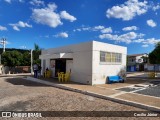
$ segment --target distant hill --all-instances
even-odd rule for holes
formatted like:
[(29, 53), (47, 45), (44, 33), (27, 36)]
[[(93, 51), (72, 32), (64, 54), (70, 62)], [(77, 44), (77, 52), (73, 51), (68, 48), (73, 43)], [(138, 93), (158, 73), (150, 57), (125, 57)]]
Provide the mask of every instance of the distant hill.
[[(15, 50), (20, 52), (23, 53), (27, 51), (30, 51), (28, 50), (21, 49), (11, 48), (6, 48), (5, 51), (14, 51)], [(0, 48), (0, 54), (4, 53), (3, 52), (3, 48)]]

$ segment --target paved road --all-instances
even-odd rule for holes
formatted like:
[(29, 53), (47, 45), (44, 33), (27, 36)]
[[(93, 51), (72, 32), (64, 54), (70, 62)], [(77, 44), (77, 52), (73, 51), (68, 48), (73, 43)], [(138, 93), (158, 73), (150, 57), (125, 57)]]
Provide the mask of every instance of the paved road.
[[(15, 77), (1, 77), (0, 80), (0, 110), (3, 111), (94, 111), (141, 111), (145, 111), (144, 110), (130, 106), (125, 105), (93, 97), (81, 94), (52, 87), (37, 83), (36, 83), (22, 79), (22, 77), (17, 77), (17, 79), (15, 75)], [(150, 119), (155, 120), (159, 118), (147, 118), (141, 117), (140, 119), (148, 120)], [(44, 120), (49, 119), (47, 120), (54, 119), (63, 119), (65, 118), (43, 118)], [(129, 120), (133, 119), (137, 119), (133, 117), (131, 118), (125, 118)], [(95, 118), (94, 119), (107, 119), (105, 118)], [(125, 119), (121, 117), (122, 118), (115, 118), (117, 119), (121, 119), (121, 120)], [(75, 119), (71, 118), (67, 117), (67, 118), (64, 119)], [(13, 118), (11, 119), (17, 120), (17, 118)], [(85, 118), (85, 119), (93, 119), (93, 118)], [(84, 118), (77, 118), (76, 119), (80, 119), (84, 119)], [(108, 118), (111, 119), (116, 119), (114, 118)]]
[[(145, 78), (149, 76), (147, 75), (151, 72), (127, 72), (127, 77), (134, 77)], [(157, 77), (160, 77), (160, 73), (157, 73)]]

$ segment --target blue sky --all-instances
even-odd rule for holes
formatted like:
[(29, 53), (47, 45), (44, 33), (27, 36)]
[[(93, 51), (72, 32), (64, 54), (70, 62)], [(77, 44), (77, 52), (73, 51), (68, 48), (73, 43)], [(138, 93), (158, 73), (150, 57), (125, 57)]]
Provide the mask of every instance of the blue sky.
[(155, 44), (160, 41), (160, 37), (159, 33), (160, 29), (160, 1), (156, 0), (118, 0), (43, 0), (0, 0), (0, 38), (7, 37), (7, 43), (6, 47), (11, 48), (33, 49), (35, 43), (39, 45), (40, 47), (45, 49), (88, 41), (95, 40), (118, 45), (126, 46), (128, 49), (128, 54), (141, 53), (147, 53), (151, 52), (154, 48)]

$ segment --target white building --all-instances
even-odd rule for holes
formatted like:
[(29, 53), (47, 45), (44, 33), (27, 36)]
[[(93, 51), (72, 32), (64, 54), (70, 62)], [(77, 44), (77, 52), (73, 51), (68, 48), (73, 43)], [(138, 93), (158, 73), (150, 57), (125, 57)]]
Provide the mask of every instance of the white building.
[(147, 70), (148, 66), (147, 68), (148, 63), (147, 59), (145, 59), (147, 60), (143, 59), (143, 57), (148, 58), (148, 54), (144, 53), (142, 54), (136, 54), (128, 55), (127, 58), (128, 56), (127, 63), (128, 63), (127, 66), (127, 70), (131, 72), (138, 71), (143, 71)]
[(53, 71), (52, 72), (52, 77), (56, 77), (57, 76), (57, 72), (71, 72), (71, 81), (72, 81), (85, 84), (92, 84), (90, 85), (99, 84), (105, 84), (107, 79), (107, 76), (118, 75), (122, 75), (122, 77), (125, 77), (126, 67), (126, 62), (127, 48), (125, 47), (95, 41), (91, 41), (89, 42), (81, 43), (79, 44), (62, 47), (58, 48), (54, 48), (46, 50), (42, 50), (42, 54), (40, 56), (42, 69), (42, 73), (44, 72), (46, 68), (48, 68)]

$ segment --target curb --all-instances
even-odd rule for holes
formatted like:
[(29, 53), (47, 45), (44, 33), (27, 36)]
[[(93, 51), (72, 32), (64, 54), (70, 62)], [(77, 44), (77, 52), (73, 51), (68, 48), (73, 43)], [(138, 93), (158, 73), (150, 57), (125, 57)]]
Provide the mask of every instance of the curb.
[(117, 98), (115, 98), (107, 96), (101, 94), (95, 93), (88, 91), (81, 90), (66, 86), (53, 83), (46, 81), (41, 80), (36, 78), (30, 77), (26, 77), (28, 78), (23, 78), (23, 79), (39, 83), (44, 84), (58, 88), (71, 91), (81, 93), (87, 95), (88, 95), (99, 98), (103, 99), (108, 100), (122, 104), (128, 105), (139, 108), (145, 109), (151, 111), (157, 112), (160, 113), (160, 108), (158, 107), (148, 105), (135, 102), (121, 99)]
[(154, 80), (160, 79), (160, 77), (151, 78), (149, 77), (137, 77), (131, 76), (126, 78), (137, 79), (144, 79), (149, 80), (153, 80), (156, 79)]

